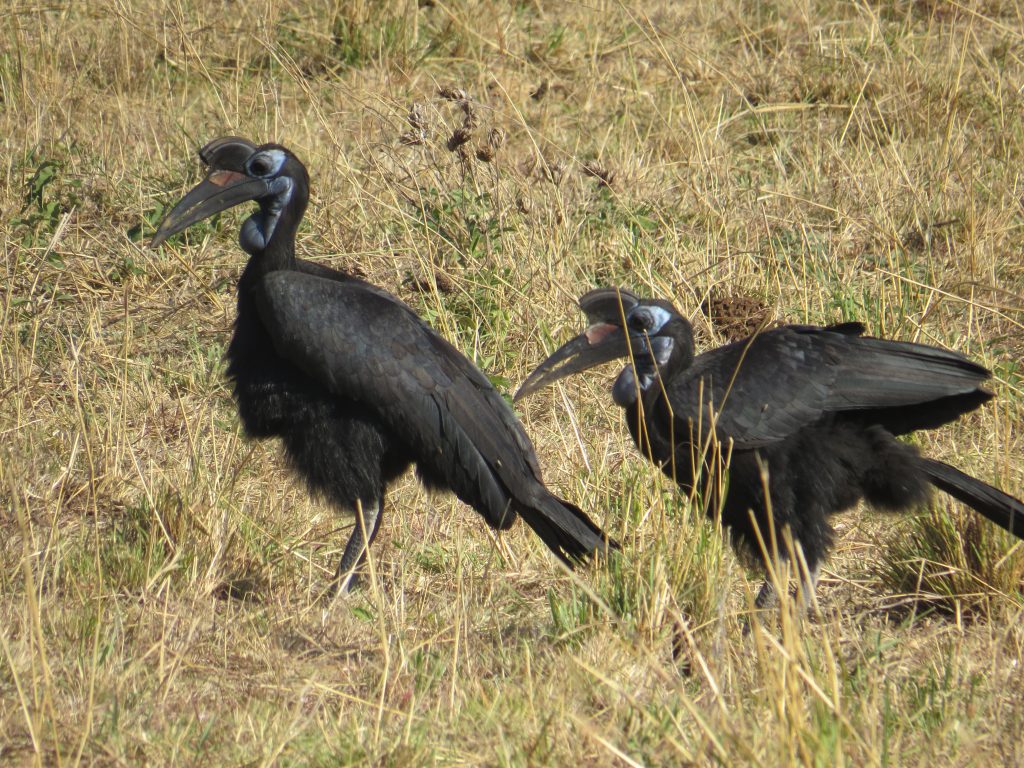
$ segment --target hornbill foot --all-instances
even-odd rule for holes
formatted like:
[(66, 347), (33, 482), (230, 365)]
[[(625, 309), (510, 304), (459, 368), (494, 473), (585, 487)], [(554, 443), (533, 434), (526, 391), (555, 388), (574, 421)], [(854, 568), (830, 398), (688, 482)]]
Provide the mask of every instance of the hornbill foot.
[(365, 580), (365, 576), (358, 564), (355, 569), (344, 572), (339, 568), (331, 580), (325, 592), (331, 598), (353, 592), (359, 589), (364, 585)]

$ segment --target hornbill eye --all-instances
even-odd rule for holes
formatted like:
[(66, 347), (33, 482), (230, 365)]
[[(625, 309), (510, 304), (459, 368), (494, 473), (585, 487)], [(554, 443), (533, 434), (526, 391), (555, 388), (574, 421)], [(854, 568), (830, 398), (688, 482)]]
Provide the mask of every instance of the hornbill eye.
[(648, 312), (642, 309), (640, 309), (631, 313), (627, 321), (629, 329), (638, 333), (648, 332), (654, 327), (654, 317)]
[(271, 159), (263, 155), (258, 155), (249, 162), (249, 169), (252, 175), (258, 177), (263, 177), (271, 174), (274, 169)]
[(265, 179), (280, 173), (286, 159), (285, 153), (281, 149), (271, 148), (260, 152), (251, 157), (247, 164), (247, 173), (252, 176)]

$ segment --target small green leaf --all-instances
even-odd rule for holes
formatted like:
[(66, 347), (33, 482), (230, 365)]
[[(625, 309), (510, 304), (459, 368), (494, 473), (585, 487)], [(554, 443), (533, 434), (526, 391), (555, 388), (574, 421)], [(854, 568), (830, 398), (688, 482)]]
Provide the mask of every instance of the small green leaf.
[(353, 607), (352, 612), (354, 616), (363, 621), (369, 623), (374, 621), (374, 616), (370, 611), (362, 607)]

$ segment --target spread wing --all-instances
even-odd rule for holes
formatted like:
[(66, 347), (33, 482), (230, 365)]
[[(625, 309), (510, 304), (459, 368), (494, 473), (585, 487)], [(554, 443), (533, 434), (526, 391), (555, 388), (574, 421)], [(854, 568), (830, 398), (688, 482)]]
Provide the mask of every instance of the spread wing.
[(689, 370), (669, 383), (668, 395), (677, 419), (689, 420), (699, 414), (703, 400), (705, 425), (710, 423), (709, 406), (716, 414), (719, 438), (731, 438), (739, 448), (752, 448), (780, 441), (831, 413), (882, 425), (896, 434), (938, 426), (992, 397), (979, 385), (990, 376), (988, 371), (956, 353), (924, 345), (889, 341), (861, 336), (863, 329), (858, 323), (825, 328), (790, 326), (772, 330), (698, 356)]

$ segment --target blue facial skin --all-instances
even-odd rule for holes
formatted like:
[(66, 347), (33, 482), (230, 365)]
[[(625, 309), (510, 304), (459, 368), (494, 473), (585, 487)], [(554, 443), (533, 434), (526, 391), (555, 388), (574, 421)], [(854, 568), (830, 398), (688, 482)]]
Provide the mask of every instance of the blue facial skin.
[(631, 310), (626, 318), (628, 327), (632, 333), (655, 335), (671, 320), (672, 314), (662, 307), (649, 305), (638, 305)]

